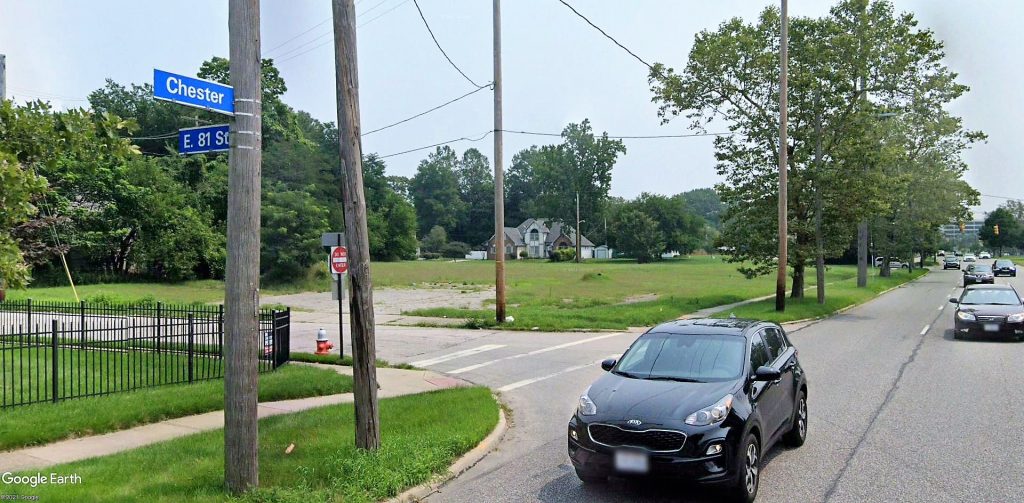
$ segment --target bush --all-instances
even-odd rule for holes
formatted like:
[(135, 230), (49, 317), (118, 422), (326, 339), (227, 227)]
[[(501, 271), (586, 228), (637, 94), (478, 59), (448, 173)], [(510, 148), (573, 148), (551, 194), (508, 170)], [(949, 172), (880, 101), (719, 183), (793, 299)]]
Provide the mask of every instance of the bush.
[(468, 244), (457, 241), (452, 241), (442, 246), (441, 251), (441, 255), (447, 258), (464, 258), (469, 252), (471, 248)]
[(427, 260), (438, 259), (442, 257), (441, 254), (432, 252), (421, 252), (420, 257)]
[(567, 262), (572, 261), (576, 258), (575, 249), (571, 248), (559, 248), (561, 249), (554, 250), (551, 254), (551, 261), (556, 262)]
[(528, 258), (529, 258), (529, 254), (528, 251), (524, 250), (523, 250), (519, 252), (519, 258), (523, 259)]

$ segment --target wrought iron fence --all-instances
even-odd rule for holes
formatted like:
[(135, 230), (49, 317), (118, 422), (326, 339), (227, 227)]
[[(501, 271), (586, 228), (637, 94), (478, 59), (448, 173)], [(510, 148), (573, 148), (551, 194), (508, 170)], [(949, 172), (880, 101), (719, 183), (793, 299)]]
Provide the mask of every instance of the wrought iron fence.
[[(25, 301), (0, 301), (0, 408), (107, 394), (147, 387), (193, 382), (223, 377), (224, 321), (223, 306), (151, 304), (129, 305), (98, 305), (85, 303)], [(262, 309), (259, 314), (260, 345), (257, 355), (260, 372), (270, 371), (288, 361), (290, 341), (290, 310)]]

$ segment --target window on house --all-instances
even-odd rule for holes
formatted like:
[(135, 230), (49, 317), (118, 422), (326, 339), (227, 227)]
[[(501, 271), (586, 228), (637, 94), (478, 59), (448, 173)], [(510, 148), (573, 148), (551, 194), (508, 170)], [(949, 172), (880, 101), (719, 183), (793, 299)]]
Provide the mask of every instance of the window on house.
[(538, 229), (533, 229), (529, 232), (530, 240), (532, 242), (539, 241), (539, 234), (540, 234)]

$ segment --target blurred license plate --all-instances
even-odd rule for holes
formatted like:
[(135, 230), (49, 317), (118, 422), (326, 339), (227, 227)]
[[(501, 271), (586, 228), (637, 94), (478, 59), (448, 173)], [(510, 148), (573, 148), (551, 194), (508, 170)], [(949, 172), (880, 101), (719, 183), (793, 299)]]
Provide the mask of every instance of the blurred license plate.
[(984, 324), (984, 330), (990, 332), (995, 332), (999, 331), (999, 324), (991, 323), (988, 323)]
[(616, 470), (628, 473), (647, 473), (649, 470), (649, 460), (647, 454), (639, 451), (621, 450), (615, 452), (615, 457), (614, 461)]

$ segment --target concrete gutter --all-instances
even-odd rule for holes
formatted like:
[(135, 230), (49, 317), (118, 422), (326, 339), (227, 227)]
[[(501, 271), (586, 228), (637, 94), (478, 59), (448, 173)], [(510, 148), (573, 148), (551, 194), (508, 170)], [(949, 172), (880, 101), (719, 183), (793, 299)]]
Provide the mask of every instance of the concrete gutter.
[(491, 452), (496, 449), (509, 427), (504, 408), (499, 399), (499, 413), (498, 422), (494, 429), (482, 442), (454, 462), (445, 474), (437, 477), (433, 480), (407, 490), (394, 498), (387, 500), (387, 503), (410, 503), (419, 502), (433, 494), (439, 493), (444, 485), (473, 467)]

